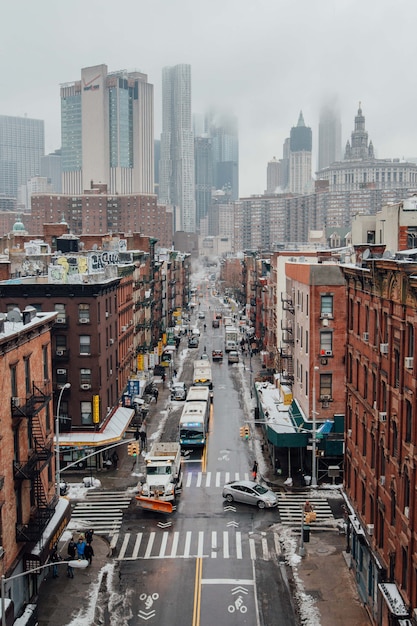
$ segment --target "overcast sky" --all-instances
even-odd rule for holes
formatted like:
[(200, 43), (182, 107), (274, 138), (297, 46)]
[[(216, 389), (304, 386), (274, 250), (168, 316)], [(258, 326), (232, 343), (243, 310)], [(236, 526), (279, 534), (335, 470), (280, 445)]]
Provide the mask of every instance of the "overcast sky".
[(46, 153), (60, 148), (60, 83), (80, 80), (80, 68), (105, 63), (110, 71), (123, 69), (144, 71), (155, 88), (155, 135), (158, 139), (161, 131), (161, 74), (164, 66), (188, 63), (192, 68), (193, 113), (203, 113), (211, 104), (233, 111), (239, 119), (240, 165), (240, 196), (263, 193), (266, 186), (266, 165), (273, 156), (282, 158), (282, 145), (302, 110), (306, 125), (313, 129), (313, 155), (316, 162), (319, 111), (322, 104), (333, 98), (339, 101), (342, 120), (342, 146), (350, 137), (359, 100), (366, 119), (366, 127), (378, 158), (417, 157), (416, 45), (417, 4), (414, 0), (202, 0), (38, 0), (16, 0), (1, 4), (0, 64), (2, 84), (0, 90), (0, 114), (36, 118), (45, 120)]

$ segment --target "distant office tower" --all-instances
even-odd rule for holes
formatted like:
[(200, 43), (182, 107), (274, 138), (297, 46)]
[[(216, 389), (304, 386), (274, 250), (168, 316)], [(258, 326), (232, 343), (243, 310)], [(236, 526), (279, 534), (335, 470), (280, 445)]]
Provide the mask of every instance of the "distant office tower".
[(311, 190), (312, 178), (312, 133), (311, 128), (306, 127), (302, 112), (300, 113), (297, 126), (292, 128), (290, 134), (289, 176), (289, 189), (290, 193), (303, 194)]
[(213, 109), (206, 115), (206, 131), (212, 139), (214, 185), (216, 189), (230, 189), (232, 201), (239, 199), (239, 158), (238, 127), (237, 118), (232, 114), (218, 112)]
[(0, 195), (17, 199), (19, 190), (31, 178), (40, 174), (40, 160), (44, 153), (44, 122), (40, 120), (0, 115)]
[(281, 167), (280, 178), (281, 176), (281, 186), (283, 190), (287, 191), (289, 186), (289, 174), (290, 152), (290, 138), (286, 138), (283, 145), (283, 157), (280, 161)]
[(147, 75), (137, 72), (129, 73), (123, 70), (109, 73), (105, 64), (81, 69), (81, 80), (61, 85), (61, 114), (63, 193), (78, 194), (91, 188), (91, 184), (106, 184), (110, 194), (154, 193), (154, 171), (153, 152), (154, 148), (153, 111), (153, 86), (147, 82)]
[(42, 166), (40, 170), (41, 176), (47, 178), (51, 185), (54, 192), (57, 193), (62, 193), (62, 177), (61, 154), (61, 150), (56, 150), (55, 152), (41, 157), (40, 165)]
[(195, 188), (196, 210), (196, 227), (199, 231), (201, 220), (208, 216), (210, 210), (211, 204), (213, 185), (212, 140), (206, 136), (200, 136), (195, 138), (194, 142), (195, 156)]
[(191, 65), (182, 64), (176, 66), (163, 68), (162, 79), (162, 117), (161, 156), (159, 172), (159, 202), (172, 206), (174, 210), (175, 224), (175, 231), (196, 232), (195, 195), (194, 156), (194, 138), (192, 130), (191, 101)]
[(321, 170), (335, 162), (341, 161), (341, 124), (339, 111), (334, 107), (327, 105), (322, 108), (320, 112), (319, 133), (318, 169)]
[(375, 158), (372, 140), (368, 146), (368, 133), (365, 128), (365, 118), (362, 112), (361, 103), (359, 103), (358, 111), (354, 123), (354, 129), (351, 134), (351, 143), (347, 140), (344, 159), (347, 160), (373, 159)]
[(158, 195), (159, 187), (159, 172), (160, 152), (160, 145), (161, 143), (159, 139), (155, 139), (154, 142), (154, 193)]
[(273, 159), (268, 162), (267, 169), (267, 184), (266, 193), (269, 194), (276, 192), (279, 187), (280, 187), (281, 181), (280, 175), (281, 171), (281, 164), (274, 156)]

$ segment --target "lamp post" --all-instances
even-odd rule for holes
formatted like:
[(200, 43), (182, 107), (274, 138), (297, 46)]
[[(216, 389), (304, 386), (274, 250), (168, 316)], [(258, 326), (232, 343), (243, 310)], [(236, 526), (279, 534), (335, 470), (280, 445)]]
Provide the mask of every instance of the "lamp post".
[(60, 409), (63, 392), (71, 387), (71, 384), (68, 382), (63, 385), (60, 391), (57, 406), (55, 428), (55, 442), (56, 444), (55, 449), (56, 489), (56, 493), (59, 499), (60, 495), (60, 456), (59, 445), (60, 423)]
[(317, 468), (316, 445), (316, 382), (316, 373), (319, 369), (318, 365), (313, 367), (313, 386), (312, 409), (312, 478), (311, 485), (313, 488), (317, 487)]
[[(4, 574), (1, 577), (1, 624), (6, 624), (6, 598), (5, 587), (7, 582), (32, 574), (37, 573), (46, 568), (52, 567), (50, 562), (30, 570), (19, 573), (6, 578)], [(56, 565), (64, 565), (72, 567), (76, 569), (85, 569), (89, 564), (88, 559), (80, 560), (60, 561), (53, 564)]]

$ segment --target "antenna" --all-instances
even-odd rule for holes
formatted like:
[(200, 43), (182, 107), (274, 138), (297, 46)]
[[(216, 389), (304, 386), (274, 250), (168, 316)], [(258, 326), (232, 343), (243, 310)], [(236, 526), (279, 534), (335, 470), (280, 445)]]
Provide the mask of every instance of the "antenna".
[(20, 309), (16, 307), (8, 312), (6, 318), (7, 316), (7, 321), (14, 323), (20, 322), (22, 318), (21, 319), (21, 314)]
[(370, 256), (371, 253), (369, 248), (365, 249), (362, 255), (362, 260), (367, 260)]
[(382, 256), (382, 258), (387, 259), (393, 259), (394, 257), (393, 252), (389, 250), (385, 250)]

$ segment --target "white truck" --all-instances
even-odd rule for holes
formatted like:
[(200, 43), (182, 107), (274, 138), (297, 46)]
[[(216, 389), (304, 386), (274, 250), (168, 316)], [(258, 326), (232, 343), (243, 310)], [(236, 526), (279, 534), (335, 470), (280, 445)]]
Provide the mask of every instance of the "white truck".
[(231, 326), (225, 326), (225, 352), (227, 353), (233, 350), (238, 350), (238, 342), (239, 332), (237, 327)]
[[(175, 442), (158, 442), (153, 444), (150, 450), (146, 455), (145, 460), (145, 482), (139, 485), (139, 497), (136, 498), (141, 506), (141, 497), (148, 502), (151, 498), (157, 501), (170, 502), (174, 501), (177, 494), (181, 488), (182, 484), (181, 453), (181, 448), (179, 443)], [(147, 506), (145, 508), (155, 508)]]

